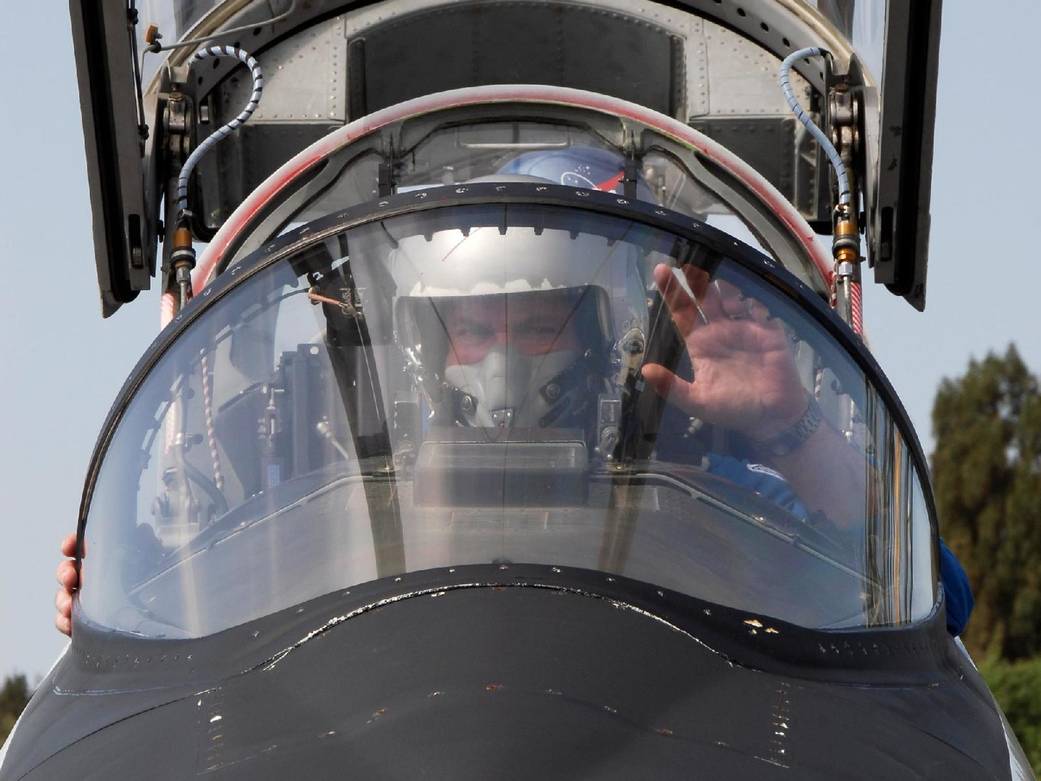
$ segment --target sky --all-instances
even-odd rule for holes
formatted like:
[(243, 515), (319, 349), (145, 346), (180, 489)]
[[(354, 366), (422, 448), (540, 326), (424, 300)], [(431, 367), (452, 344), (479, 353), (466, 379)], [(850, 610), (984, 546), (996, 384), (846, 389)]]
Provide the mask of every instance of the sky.
[[(59, 539), (74, 529), (88, 461), (101, 424), (122, 383), (158, 329), (158, 299), (153, 289), (106, 321), (101, 318), (97, 292), (79, 102), (66, 3), (60, 0), (18, 4), (0, 26), (0, 94), (5, 96), (0, 123), (0, 363), (4, 367), (0, 384), (0, 539), (0, 676), (23, 671), (32, 679), (48, 670), (66, 642), (52, 624)], [(985, 5), (967, 0), (947, 0), (944, 7), (933, 174), (932, 226), (927, 309), (921, 314), (877, 285), (865, 284), (865, 320), (874, 353), (904, 402), (928, 453), (932, 446), (930, 408), (940, 379), (963, 374), (970, 360), (1015, 343), (1031, 370), (1041, 374), (1041, 261), (1033, 239), (1039, 219), (1038, 200), (1031, 187), (1041, 175), (1035, 131), (1041, 116), (1031, 84), (1038, 68), (1036, 31), (1041, 28), (1041, 3), (1036, 0), (993, 0)]]

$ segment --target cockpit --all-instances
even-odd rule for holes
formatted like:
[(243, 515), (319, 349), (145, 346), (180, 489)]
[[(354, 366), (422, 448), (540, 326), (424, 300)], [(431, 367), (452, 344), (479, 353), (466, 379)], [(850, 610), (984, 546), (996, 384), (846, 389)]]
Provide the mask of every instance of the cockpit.
[[(620, 3), (539, 2), (484, 15), (481, 4), (141, 3), (151, 24), (110, 43), (131, 49), (138, 124), (130, 142), (156, 170), (121, 181), (126, 219), (100, 238), (125, 235), (98, 272), (106, 314), (146, 288), (163, 214), (163, 332), (127, 384), (96, 449), (82, 511), (82, 619), (105, 629), (158, 638), (201, 638), (342, 590), (415, 573), (532, 565), (627, 581), (811, 629), (897, 626), (925, 619), (937, 605), (936, 535), (923, 457), (905, 413), (860, 338), (860, 217), (878, 273), (914, 235), (877, 185), (900, 170), (875, 171), (881, 109), (875, 84), (880, 36), (907, 35), (886, 4), (694, 4)], [(177, 167), (155, 156), (158, 148), (176, 150)], [(154, 117), (156, 133), (143, 141), (139, 130)]]
[(88, 495), (82, 604), (86, 621), (145, 637), (188, 638), (208, 635), (352, 586), (415, 572), (535, 564), (630, 579), (698, 599), (818, 630), (910, 624), (929, 615), (936, 600), (935, 538), (920, 472), (922, 460), (900, 405), (863, 346), (814, 290), (777, 260), (701, 220), (613, 192), (561, 184), (524, 171), (500, 180), (411, 188), (307, 220), (290, 220), (262, 247), (234, 261), (176, 319), (136, 371), (106, 428)]

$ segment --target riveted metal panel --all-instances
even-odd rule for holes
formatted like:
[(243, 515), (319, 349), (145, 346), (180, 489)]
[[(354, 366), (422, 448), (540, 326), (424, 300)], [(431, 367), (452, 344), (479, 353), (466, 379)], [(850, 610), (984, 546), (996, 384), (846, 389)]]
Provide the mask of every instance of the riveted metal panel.
[[(788, 117), (791, 113), (776, 80), (781, 60), (739, 34), (717, 25), (709, 23), (705, 24), (709, 82), (709, 115), (775, 115)], [(809, 83), (796, 72), (791, 79), (797, 95), (806, 106), (811, 92)]]
[[(318, 24), (263, 52), (265, 87), (263, 99), (250, 120), (250, 125), (300, 123), (343, 124), (346, 120), (346, 93), (347, 73), (345, 17), (340, 16)], [(236, 112), (249, 98), (253, 86), (244, 69), (239, 69), (220, 85), (222, 104)]]

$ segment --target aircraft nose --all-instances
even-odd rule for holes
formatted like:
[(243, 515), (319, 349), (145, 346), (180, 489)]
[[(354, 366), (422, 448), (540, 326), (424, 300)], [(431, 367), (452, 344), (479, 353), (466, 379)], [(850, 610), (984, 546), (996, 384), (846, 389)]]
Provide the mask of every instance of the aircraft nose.
[[(947, 777), (976, 778), (979, 766), (880, 702), (868, 686), (855, 691), (735, 666), (685, 631), (625, 603), (574, 590), (521, 586), (451, 588), (399, 599), (328, 627), (250, 673), (233, 677), (189, 703), (192, 712), (221, 715), (219, 725), (196, 718), (196, 739), (213, 749), (210, 760), (222, 778), (322, 777), (495, 779), (772, 778), (918, 778), (941, 766), (952, 770)], [(918, 697), (934, 696), (922, 686)]]

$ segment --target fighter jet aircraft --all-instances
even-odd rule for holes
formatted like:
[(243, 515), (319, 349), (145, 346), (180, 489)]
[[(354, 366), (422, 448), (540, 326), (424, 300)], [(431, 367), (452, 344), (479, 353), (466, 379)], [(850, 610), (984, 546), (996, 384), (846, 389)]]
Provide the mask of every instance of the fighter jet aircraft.
[(950, 626), (954, 604), (942, 584), (941, 551), (926, 461), (905, 410), (865, 343), (861, 284), (879, 283), (923, 309), (940, 2), (652, 0), (231, 0), (71, 1), (103, 316), (156, 285), (165, 324), (114, 402), (89, 467), (77, 530), (80, 573), (71, 646), (39, 687), (0, 756), (0, 779), (87, 778), (1031, 778), (1022, 750)]

